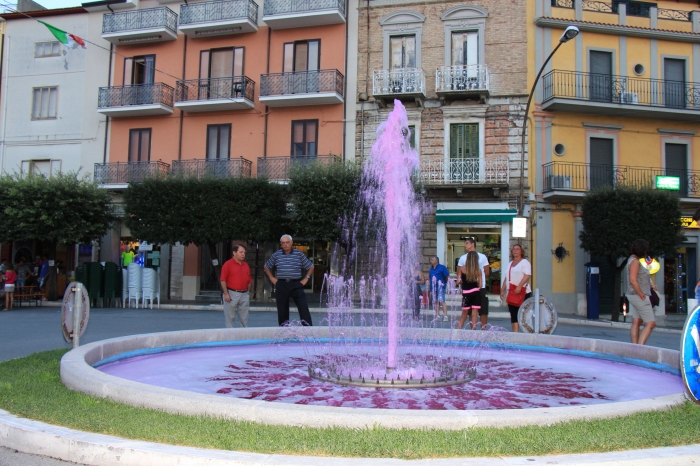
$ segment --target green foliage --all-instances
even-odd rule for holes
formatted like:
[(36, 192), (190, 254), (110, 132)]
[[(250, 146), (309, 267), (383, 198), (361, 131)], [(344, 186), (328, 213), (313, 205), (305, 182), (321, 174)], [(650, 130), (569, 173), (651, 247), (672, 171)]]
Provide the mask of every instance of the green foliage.
[(350, 163), (337, 163), (325, 164), (318, 163), (310, 165), (292, 167), (289, 185), (293, 202), (292, 227), (295, 235), (323, 241), (335, 241), (338, 237), (338, 221), (347, 212), (353, 209), (358, 194), (360, 182), (360, 170), (357, 165)]
[(199, 245), (240, 239), (259, 242), (276, 239), (281, 229), (286, 212), (285, 186), (254, 178), (229, 178), (225, 179), (182, 177), (173, 176), (160, 179), (148, 179), (141, 183), (131, 183), (124, 196), (128, 218), (126, 222), (133, 236), (145, 241), (162, 244), (179, 242), (186, 245), (192, 243)]
[(3, 216), (3, 227), (0, 231), (0, 242), (32, 240), (66, 244), (85, 243), (98, 239), (104, 235), (115, 218), (112, 211), (111, 198), (108, 193), (86, 178), (78, 178), (77, 173), (66, 173), (50, 177), (38, 176), (5, 175), (0, 178), (0, 206)]

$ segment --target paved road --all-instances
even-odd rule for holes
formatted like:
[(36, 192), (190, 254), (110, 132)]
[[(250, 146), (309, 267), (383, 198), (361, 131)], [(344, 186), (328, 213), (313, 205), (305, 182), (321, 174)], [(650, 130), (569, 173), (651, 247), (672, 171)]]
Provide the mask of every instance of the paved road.
[[(200, 310), (101, 309), (92, 309), (88, 327), (80, 342), (86, 343), (114, 337), (143, 333), (224, 327), (224, 319), (221, 311)], [(9, 312), (0, 312), (0, 361), (21, 357), (36, 352), (69, 347), (63, 339), (60, 329), (61, 309), (56, 307), (25, 308)], [(580, 323), (564, 323), (560, 321), (554, 334), (625, 342), (629, 342), (629, 330), (601, 323), (592, 324)], [(65, 466), (74, 464), (0, 448), (0, 466)], [(649, 341), (649, 345), (678, 350), (680, 345), (680, 331), (658, 329), (653, 332)], [(249, 326), (262, 326), (269, 327), (278, 325), (276, 313), (267, 311), (257, 311), (250, 314)], [(509, 320), (504, 318), (492, 318), (489, 323), (509, 329)], [(323, 314), (314, 313), (313, 317), (318, 323)], [(292, 312), (292, 318), (299, 317)]]

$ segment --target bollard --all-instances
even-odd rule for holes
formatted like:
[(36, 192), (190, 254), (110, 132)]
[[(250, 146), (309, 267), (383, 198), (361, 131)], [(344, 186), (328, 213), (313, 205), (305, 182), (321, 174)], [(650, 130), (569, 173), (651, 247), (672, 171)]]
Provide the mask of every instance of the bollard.
[(540, 303), (540, 297), (539, 290), (540, 289), (536, 288), (534, 294), (534, 305), (533, 309), (534, 317), (534, 333), (539, 335), (540, 331), (539, 319), (540, 315), (539, 309)]
[(82, 284), (77, 284), (73, 289), (72, 299), (73, 301), (73, 339), (72, 337), (73, 348), (79, 348), (80, 328), (81, 323), (83, 310), (82, 309), (82, 297), (81, 288)]

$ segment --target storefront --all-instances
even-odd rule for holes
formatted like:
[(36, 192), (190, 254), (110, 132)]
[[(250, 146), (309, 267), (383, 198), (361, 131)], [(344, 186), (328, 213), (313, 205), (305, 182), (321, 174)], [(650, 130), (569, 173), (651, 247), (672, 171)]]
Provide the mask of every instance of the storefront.
[(689, 217), (682, 217), (682, 241), (675, 254), (665, 256), (662, 262), (665, 299), (665, 314), (684, 314), (688, 312), (687, 305), (688, 299), (693, 299), (695, 294), (694, 290), (698, 279), (698, 246), (700, 239), (700, 226)]

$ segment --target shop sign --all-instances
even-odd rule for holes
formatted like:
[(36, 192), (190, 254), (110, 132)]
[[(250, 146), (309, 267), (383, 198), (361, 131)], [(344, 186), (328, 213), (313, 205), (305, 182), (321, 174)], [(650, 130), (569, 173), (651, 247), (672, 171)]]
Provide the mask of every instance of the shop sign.
[(513, 231), (512, 236), (516, 238), (526, 238), (527, 222), (527, 218), (517, 217), (513, 219)]
[(674, 176), (669, 176), (657, 175), (655, 178), (655, 183), (656, 189), (667, 190), (680, 191), (680, 177)]
[(700, 228), (700, 227), (696, 221), (691, 217), (681, 217), (680, 219), (682, 228), (696, 228), (694, 229)]
[(649, 271), (650, 275), (656, 274), (660, 269), (660, 264), (656, 259), (652, 259), (650, 260), (647, 258), (643, 258), (639, 259), (640, 264)]

